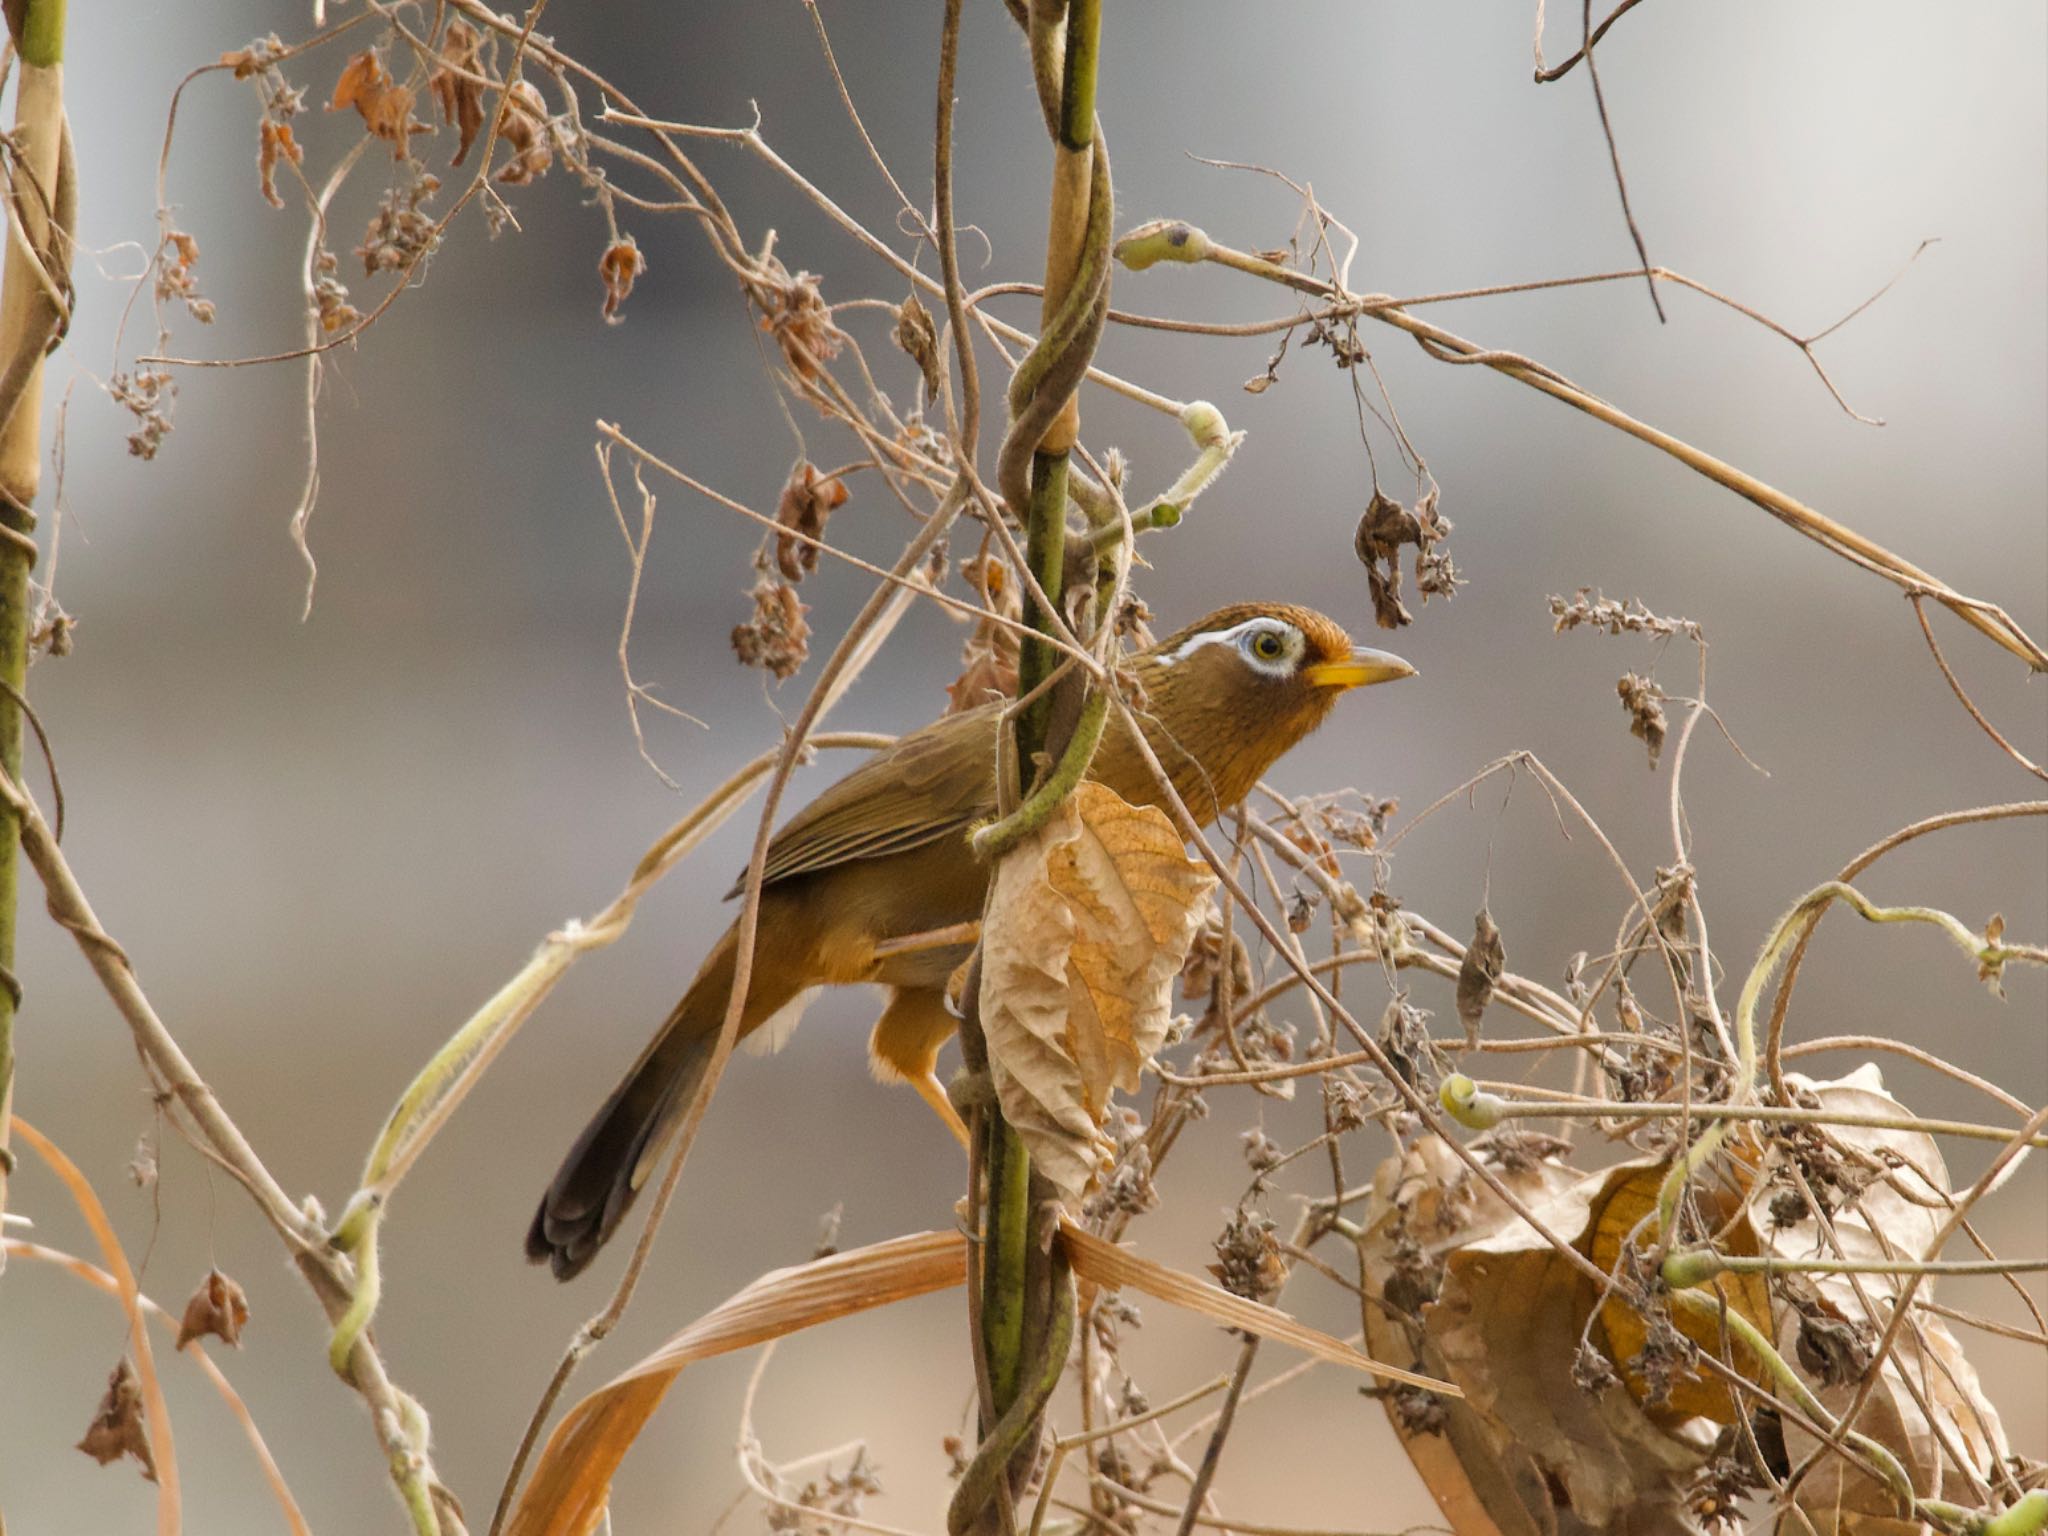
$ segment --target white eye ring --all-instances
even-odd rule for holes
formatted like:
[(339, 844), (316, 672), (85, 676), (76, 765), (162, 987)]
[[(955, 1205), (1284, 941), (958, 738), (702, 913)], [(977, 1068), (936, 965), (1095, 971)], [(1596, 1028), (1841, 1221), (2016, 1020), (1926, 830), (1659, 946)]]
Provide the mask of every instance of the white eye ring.
[(1268, 676), (1283, 677), (1291, 674), (1301, 653), (1302, 636), (1290, 626), (1269, 621), (1249, 625), (1238, 638), (1238, 647), (1250, 665), (1256, 670)]

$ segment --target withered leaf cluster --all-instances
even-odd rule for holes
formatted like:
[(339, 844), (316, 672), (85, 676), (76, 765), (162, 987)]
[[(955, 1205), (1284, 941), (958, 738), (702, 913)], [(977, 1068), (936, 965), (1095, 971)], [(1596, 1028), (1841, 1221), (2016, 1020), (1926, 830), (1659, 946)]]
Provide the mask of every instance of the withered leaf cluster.
[[(962, 651), (962, 671), (947, 687), (949, 714), (976, 708), (993, 698), (1014, 696), (1017, 685), (1020, 639), (1017, 629), (985, 614), (975, 618)], [(993, 554), (984, 554), (962, 563), (961, 574), (989, 612), (1014, 622), (1021, 617), (1021, 602), (1007, 565)]]
[(753, 292), (763, 311), (760, 327), (774, 337), (795, 375), (807, 384), (816, 382), (822, 364), (837, 356), (846, 338), (832, 319), (831, 310), (822, 297), (817, 276), (803, 270), (791, 275), (771, 254), (753, 285)]
[(935, 325), (930, 313), (913, 291), (899, 306), (893, 336), (897, 345), (917, 363), (922, 377), (927, 401), (937, 400), (941, 390), (942, 376)]
[(239, 1284), (216, 1268), (210, 1271), (188, 1301), (180, 1324), (175, 1347), (181, 1350), (196, 1339), (212, 1335), (231, 1347), (239, 1347), (241, 1331), (250, 1316), (246, 1296)]
[(145, 1423), (141, 1387), (131, 1362), (124, 1356), (110, 1375), (108, 1385), (77, 1448), (104, 1466), (126, 1455), (137, 1461), (143, 1476), (153, 1483), (158, 1478)]
[(809, 608), (800, 600), (793, 586), (763, 574), (749, 591), (755, 608), (752, 619), (733, 628), (731, 646), (742, 665), (763, 667), (779, 680), (785, 680), (801, 668), (809, 653), (810, 628), (805, 617)]
[(1595, 588), (1581, 587), (1570, 601), (1554, 593), (1547, 598), (1554, 621), (1554, 632), (1560, 633), (1584, 626), (1600, 630), (1612, 636), (1627, 632), (1662, 638), (1682, 634), (1696, 641), (1703, 638), (1700, 625), (1688, 619), (1663, 617), (1653, 613), (1638, 599), (1632, 597), (1620, 602), (1608, 599)]
[(822, 475), (815, 465), (807, 460), (797, 464), (781, 491), (775, 519), (784, 531), (776, 536), (774, 563), (785, 580), (796, 583), (816, 569), (821, 555), (817, 545), (806, 540), (822, 540), (830, 515), (848, 500), (850, 494), (842, 478)]
[(733, 629), (730, 642), (741, 664), (766, 668), (780, 681), (793, 675), (808, 658), (810, 629), (804, 616), (809, 610), (797, 595), (795, 585), (818, 566), (819, 548), (806, 540), (822, 539), (830, 515), (850, 496), (839, 476), (823, 474), (807, 459), (794, 467), (779, 496), (776, 517), (780, 530), (774, 537), (772, 556), (765, 547), (756, 557), (757, 578), (749, 593), (754, 605), (753, 618)]
[(338, 78), (327, 108), (329, 112), (355, 108), (369, 133), (392, 144), (395, 159), (411, 159), (410, 137), (417, 133), (431, 133), (434, 129), (413, 119), (413, 91), (396, 83), (375, 49), (365, 50), (350, 58)]
[(1460, 965), (1456, 990), (1456, 1008), (1470, 1042), (1477, 1043), (1481, 1021), (1505, 966), (1505, 955), (1503, 939), (1487, 908), (1483, 905), (1475, 917), (1474, 934)]
[(451, 20), (444, 34), (437, 67), (428, 80), (428, 87), (442, 113), (443, 122), (457, 128), (459, 143), (450, 165), (461, 166), (484, 123), (483, 85), (479, 75), (481, 34), (458, 18)]
[(1410, 509), (1377, 488), (1355, 531), (1354, 546), (1357, 556), (1366, 567), (1376, 623), (1387, 630), (1411, 624), (1412, 616), (1402, 599), (1401, 548), (1414, 546), (1416, 585), (1425, 602), (1432, 596), (1453, 597), (1460, 582), (1448, 551), (1438, 547), (1452, 531), (1452, 523), (1439, 512), (1437, 491), (1432, 489)]
[(1668, 722), (1661, 702), (1665, 696), (1654, 680), (1628, 672), (1617, 682), (1617, 693), (1623, 707), (1630, 717), (1630, 733), (1647, 744), (1649, 767), (1654, 770), (1658, 764), (1668, 728)]
[(598, 272), (605, 294), (601, 313), (607, 324), (620, 324), (622, 305), (633, 289), (635, 281), (646, 269), (646, 260), (632, 236), (626, 235), (607, 246), (598, 263)]
[(389, 188), (381, 197), (362, 242), (354, 252), (363, 262), (366, 275), (409, 270), (439, 239), (438, 222), (422, 208), (440, 188), (440, 179), (430, 174), (420, 174), (406, 186)]
[(1218, 1259), (1207, 1267), (1224, 1290), (1257, 1302), (1268, 1302), (1282, 1290), (1288, 1277), (1288, 1267), (1270, 1217), (1241, 1208), (1234, 1211), (1213, 1245)]
[(258, 161), (260, 190), (266, 201), (274, 208), (281, 209), (286, 205), (276, 189), (275, 179), (280, 162), (297, 166), (303, 162), (303, 148), (296, 142), (291, 124), (266, 116), (260, 120)]

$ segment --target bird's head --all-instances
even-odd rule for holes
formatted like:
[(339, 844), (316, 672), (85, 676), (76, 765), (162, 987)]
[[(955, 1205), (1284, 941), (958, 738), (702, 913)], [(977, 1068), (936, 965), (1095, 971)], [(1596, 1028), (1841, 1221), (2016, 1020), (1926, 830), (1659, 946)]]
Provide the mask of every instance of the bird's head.
[[(1414, 675), (1415, 668), (1391, 653), (1355, 646), (1342, 626), (1320, 613), (1291, 604), (1251, 603), (1223, 608), (1168, 637), (1135, 659), (1159, 733), (1195, 759), (1214, 781), (1215, 804), (1224, 807), (1240, 799), (1278, 758), (1321, 724), (1339, 696), (1355, 688)], [(1170, 767), (1174, 754), (1154, 743)]]

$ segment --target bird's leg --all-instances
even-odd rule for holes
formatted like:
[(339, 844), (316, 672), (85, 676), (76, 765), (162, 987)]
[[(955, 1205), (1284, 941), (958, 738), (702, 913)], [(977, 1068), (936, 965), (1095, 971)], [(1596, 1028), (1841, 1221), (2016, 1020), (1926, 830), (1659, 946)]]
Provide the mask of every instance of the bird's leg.
[(977, 921), (970, 921), (881, 941), (874, 946), (872, 957), (875, 961), (942, 948), (974, 944), (979, 938), (982, 925)]
[(910, 1081), (910, 1085), (930, 1106), (946, 1125), (965, 1151), (969, 1146), (969, 1132), (964, 1122), (952, 1104), (949, 1096), (934, 1070)]
[[(946, 1010), (943, 992), (920, 987), (899, 986), (893, 990), (889, 1003), (875, 1025), (869, 1043), (871, 1065), (880, 1080), (906, 1082), (926, 1101), (964, 1148), (968, 1143), (968, 1131), (936, 1074), (936, 1061), (942, 1047), (953, 1035), (958, 1021)], [(945, 942), (958, 943), (957, 937)]]

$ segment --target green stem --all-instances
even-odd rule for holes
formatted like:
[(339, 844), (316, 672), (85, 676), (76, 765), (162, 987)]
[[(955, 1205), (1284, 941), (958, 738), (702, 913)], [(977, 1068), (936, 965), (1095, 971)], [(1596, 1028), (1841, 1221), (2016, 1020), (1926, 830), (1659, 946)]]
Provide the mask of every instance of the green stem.
[[(995, 1417), (949, 1511), (949, 1530), (987, 1529), (991, 1502), (1008, 1508), (1014, 1470), (1035, 1446), (1044, 1406), (1063, 1369), (1073, 1327), (1071, 1282), (1061, 1259), (1032, 1264), (1033, 1179), (1024, 1145), (994, 1106), (980, 1117), (988, 1196), (982, 1231), (981, 1342)], [(1040, 344), (1011, 384), (1012, 423), (998, 479), (1013, 509), (1026, 502), (1026, 560), (1049, 604), (1060, 605), (1065, 559), (1069, 432), (1051, 452), (1038, 445), (1062, 404), (1036, 397), (1042, 384), (1072, 393), (1064, 371), (1048, 378), (1055, 353), (1094, 348), (1090, 326), (1099, 322), (1110, 214), (1105, 156), (1091, 152), (1086, 208), (1065, 207), (1056, 173), (1055, 217), (1086, 219), (1078, 268), (1069, 278), (1048, 258), (1048, 283), (1068, 282)], [(1056, 136), (1068, 154), (1092, 151), (1101, 0), (1071, 0)], [(1016, 783), (1029, 784), (1038, 757), (1053, 749), (1054, 690), (1047, 689), (1020, 714), (1016, 736)], [(1025, 611), (1031, 630), (1020, 650), (1018, 697), (1026, 696), (1052, 677), (1058, 658), (1046, 639), (1059, 617), (1032, 602)], [(1041, 789), (1062, 794), (1084, 770), (1107, 710), (1085, 706), (1072, 738)], [(1034, 794), (1024, 802), (1034, 816), (1048, 814), (1057, 802)], [(1032, 447), (1027, 487), (1018, 484), (1021, 452)]]
[(986, 1161), (989, 1195), (985, 1224), (982, 1323), (992, 1397), (1000, 1415), (1014, 1402), (1024, 1326), (1024, 1282), (1028, 1233), (1030, 1161), (1021, 1137), (993, 1110), (985, 1118), (989, 1139)]
[[(1050, 453), (1039, 451), (1033, 455), (1027, 530), (1026, 559), (1042, 590), (1055, 605), (1060, 601), (1065, 558), (1065, 514), (1069, 456), (1066, 452)], [(1053, 690), (1045, 689), (1021, 713), (1018, 732), (1018, 784), (1030, 784), (1032, 764), (1037, 754), (1047, 749)], [(1042, 640), (1027, 636), (1020, 650), (1018, 696), (1023, 697), (1042, 687), (1058, 663), (1058, 653)], [(1033, 595), (1026, 603), (1025, 621), (1040, 635), (1053, 632), (1052, 616), (1042, 612)]]
[(1666, 1284), (1676, 1289), (1700, 1286), (1721, 1273), (1785, 1274), (1792, 1273), (1962, 1276), (2005, 1275), (2048, 1271), (2048, 1260), (2021, 1260), (1919, 1261), (1899, 1259), (1860, 1260), (1731, 1255), (1704, 1249), (1673, 1253), (1666, 1258), (1661, 1271)]
[(1842, 1431), (1826, 1408), (1764, 1334), (1734, 1309), (1723, 1306), (1717, 1298), (1688, 1289), (1669, 1292), (1671, 1304), (1717, 1326), (1722, 1326), (1765, 1367), (1777, 1390), (1824, 1430), (1873, 1461), (1904, 1509), (1914, 1511), (1919, 1505), (1909, 1474), (1893, 1453), (1881, 1443), (1855, 1431)]
[(1089, 695), (1065, 750), (1054, 768), (1013, 813), (976, 831), (969, 841), (974, 852), (985, 860), (999, 857), (1022, 839), (1043, 826), (1085, 776), (1099, 744), (1107, 717), (1107, 695), (1098, 690)]
[(40, 68), (54, 68), (62, 63), (66, 15), (66, 0), (28, 0), (22, 21), (19, 51), (24, 65)]

